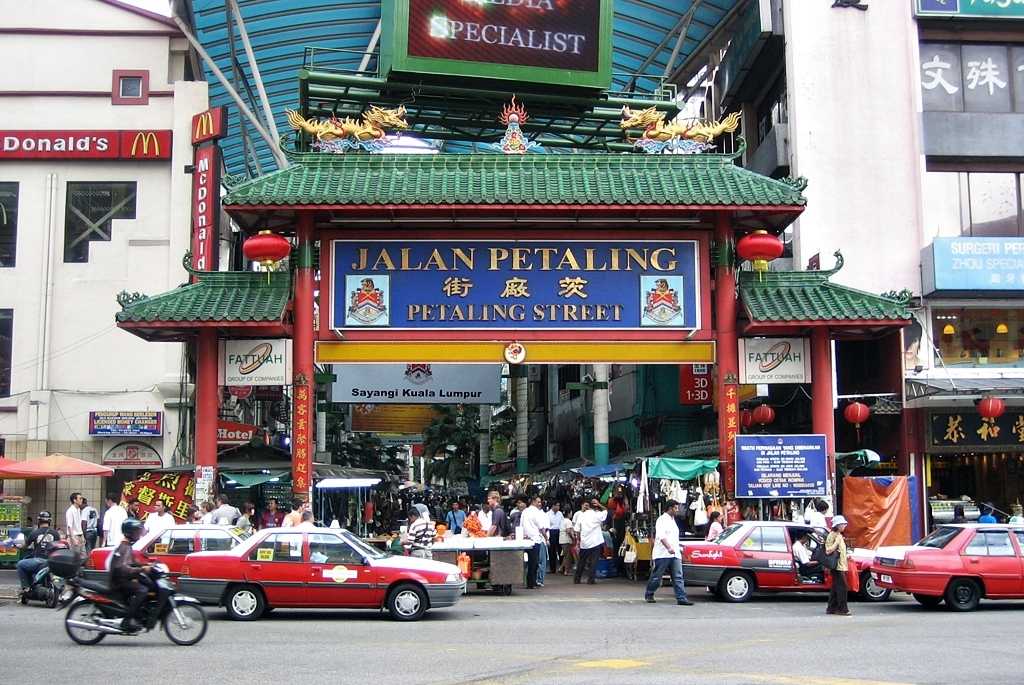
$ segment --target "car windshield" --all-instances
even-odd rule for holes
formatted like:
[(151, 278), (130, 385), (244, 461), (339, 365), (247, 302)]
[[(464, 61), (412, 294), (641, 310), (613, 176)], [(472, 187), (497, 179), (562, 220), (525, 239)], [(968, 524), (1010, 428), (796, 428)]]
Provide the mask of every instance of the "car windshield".
[(726, 528), (721, 534), (712, 541), (715, 544), (727, 544), (727, 541), (734, 542), (736, 541), (732, 538), (738, 538), (740, 533), (743, 529), (743, 525), (739, 523), (735, 523)]
[(381, 559), (390, 555), (369, 545), (348, 531), (342, 531), (341, 535), (353, 548), (366, 557), (373, 559)]
[(916, 543), (916, 546), (942, 549), (961, 532), (961, 528), (949, 527), (939, 527), (934, 531), (923, 539)]

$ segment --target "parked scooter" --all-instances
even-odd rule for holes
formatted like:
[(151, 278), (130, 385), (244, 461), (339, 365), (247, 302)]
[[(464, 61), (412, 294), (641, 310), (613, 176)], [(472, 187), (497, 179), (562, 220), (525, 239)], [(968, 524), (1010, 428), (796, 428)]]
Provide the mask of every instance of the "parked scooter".
[[(53, 573), (49, 563), (48, 563), (37, 570), (28, 589), (20, 593), (20, 602), (27, 605), (30, 600), (41, 601), (49, 608), (54, 608), (58, 606), (61, 597), (65, 590), (65, 579)], [(67, 544), (61, 541), (53, 543), (53, 553), (64, 554), (69, 553)]]
[(121, 626), (128, 615), (127, 603), (120, 593), (112, 590), (105, 582), (89, 581), (75, 577), (69, 578), (68, 584), (76, 594), (65, 617), (66, 632), (74, 642), (84, 645), (96, 645), (108, 635), (134, 636), (160, 626), (174, 644), (189, 646), (198, 643), (205, 635), (207, 628), (207, 618), (199, 602), (195, 599), (179, 594), (169, 579), (167, 566), (157, 563), (149, 575), (155, 588), (140, 609), (137, 618), (141, 623), (141, 631), (128, 631)]

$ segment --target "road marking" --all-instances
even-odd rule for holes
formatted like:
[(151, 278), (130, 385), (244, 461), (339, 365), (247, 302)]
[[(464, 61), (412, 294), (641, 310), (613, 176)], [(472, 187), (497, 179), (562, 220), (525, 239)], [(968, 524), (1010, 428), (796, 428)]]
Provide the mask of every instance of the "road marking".
[(596, 668), (619, 669), (632, 669), (650, 665), (648, 662), (628, 659), (602, 659), (604, 660), (580, 661), (575, 663), (575, 667), (580, 668)]
[(837, 677), (804, 675), (791, 676), (772, 674), (742, 673), (728, 673), (718, 672), (716, 673), (704, 673), (706, 675), (724, 678), (730, 678), (745, 681), (775, 685), (915, 685), (911, 683), (892, 681), (870, 680)]

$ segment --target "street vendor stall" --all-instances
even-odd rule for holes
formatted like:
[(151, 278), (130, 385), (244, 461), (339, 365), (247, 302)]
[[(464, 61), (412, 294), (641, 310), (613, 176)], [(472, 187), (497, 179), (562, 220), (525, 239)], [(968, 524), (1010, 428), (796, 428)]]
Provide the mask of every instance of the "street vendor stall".
[(469, 556), (471, 563), (467, 581), (476, 585), (477, 589), (484, 589), (488, 586), (499, 594), (512, 595), (512, 585), (522, 583), (524, 575), (523, 556), (526, 550), (532, 547), (533, 543), (527, 540), (508, 540), (496, 537), (487, 537), (477, 538), (465, 536), (453, 536), (449, 539), (433, 544), (432, 555), (434, 560), (458, 565), (461, 554)]

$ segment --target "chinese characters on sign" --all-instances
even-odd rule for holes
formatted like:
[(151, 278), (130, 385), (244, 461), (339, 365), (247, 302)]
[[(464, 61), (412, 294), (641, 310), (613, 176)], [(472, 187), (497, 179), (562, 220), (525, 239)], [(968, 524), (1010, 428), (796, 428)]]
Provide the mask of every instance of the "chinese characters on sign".
[(158, 501), (164, 501), (169, 511), (178, 521), (185, 522), (188, 517), (189, 508), (195, 500), (196, 487), (194, 478), (178, 473), (158, 473), (144, 472), (139, 478), (124, 485), (122, 495), (126, 500), (138, 499), (143, 512), (147, 514), (155, 510)]
[[(739, 418), (739, 398), (738, 385), (725, 383), (723, 392), (724, 396), (719, 401), (719, 434), (721, 435), (723, 422), (725, 426), (725, 457), (726, 463), (736, 463), (736, 440), (740, 433)], [(726, 478), (725, 488), (728, 493), (736, 492), (738, 474), (734, 470), (725, 470)]]
[(311, 394), (309, 386), (304, 384), (299, 385), (297, 378), (294, 387), (295, 417), (292, 440), (292, 474), (293, 492), (304, 497), (308, 495), (309, 491), (312, 466), (310, 438), (312, 433), (310, 429), (312, 420), (311, 411)]
[(1008, 411), (997, 419), (985, 419), (973, 411), (932, 413), (929, 418), (930, 428), (929, 444), (932, 450), (938, 452), (952, 452), (964, 448), (971, 450), (988, 449), (1003, 451), (1024, 451), (1024, 413)]
[(590, 330), (663, 328), (686, 330), (700, 328), (700, 294), (699, 245), (693, 240), (651, 241), (625, 240), (598, 240), (585, 243), (541, 240), (449, 242), (434, 241), (380, 242), (334, 240), (330, 251), (333, 299), (330, 308), (333, 329), (379, 327), (398, 329), (482, 329), (493, 328)]
[(1024, 49), (1005, 45), (989, 45), (922, 42), (920, 46), (920, 71), (923, 105), (925, 111), (976, 112), (1024, 112), (1024, 94), (1020, 91), (1024, 82)]
[(935, 238), (932, 244), (922, 250), (922, 277), (924, 294), (940, 291), (987, 291), (1010, 290), (1019, 291), (1024, 285), (1024, 240), (1017, 238), (964, 237), (960, 238)]

